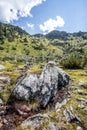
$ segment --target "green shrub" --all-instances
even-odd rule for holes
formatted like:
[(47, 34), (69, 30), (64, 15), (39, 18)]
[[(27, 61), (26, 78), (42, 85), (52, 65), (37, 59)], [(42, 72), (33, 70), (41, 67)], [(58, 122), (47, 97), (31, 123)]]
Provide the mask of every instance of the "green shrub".
[(85, 67), (87, 66), (87, 54), (84, 54), (84, 55), (82, 59), (82, 66)]
[(4, 47), (2, 46), (0, 46), (0, 50), (4, 50)]
[(68, 56), (67, 57), (65, 60), (61, 61), (61, 65), (65, 68), (72, 69), (80, 69), (81, 67), (81, 57), (79, 55), (75, 54), (71, 54)]

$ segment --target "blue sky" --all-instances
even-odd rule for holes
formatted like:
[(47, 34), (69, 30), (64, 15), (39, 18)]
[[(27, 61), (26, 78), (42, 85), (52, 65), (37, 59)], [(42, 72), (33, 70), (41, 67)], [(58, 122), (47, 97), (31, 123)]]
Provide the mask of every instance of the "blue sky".
[(15, 0), (0, 0), (0, 21), (2, 22), (9, 23), (19, 26), (31, 34), (42, 33), (47, 33), (55, 29), (56, 30), (70, 32), (86, 31), (87, 33), (87, 0), (19, 0), (21, 1)]

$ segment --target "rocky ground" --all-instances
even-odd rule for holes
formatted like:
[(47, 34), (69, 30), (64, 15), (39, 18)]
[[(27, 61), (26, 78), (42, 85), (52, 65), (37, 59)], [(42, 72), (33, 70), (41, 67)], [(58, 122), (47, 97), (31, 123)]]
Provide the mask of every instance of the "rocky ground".
[[(87, 128), (87, 120), (86, 122), (87, 116), (87, 71), (85, 70), (64, 70), (57, 69), (57, 66), (52, 69), (53, 67), (51, 62), (51, 69), (45, 67), (43, 72), (41, 68), (34, 66), (27, 70), (25, 69), (27, 68), (22, 65), (13, 65), (9, 63), (4, 64), (6, 65), (0, 65), (0, 129), (3, 130), (56, 130), (86, 130)], [(51, 76), (51, 81), (47, 78)], [(45, 76), (45, 81), (43, 84), (43, 79)], [(57, 76), (61, 70), (60, 74), (57, 78)], [(28, 88), (29, 91), (25, 90)], [(32, 81), (30, 82), (25, 82), (27, 81)], [(60, 80), (58, 79), (59, 76)], [(69, 78), (68, 76), (69, 73)], [(69, 80), (69, 85), (68, 83)], [(45, 84), (48, 83), (50, 84)], [(33, 86), (35, 87), (30, 87)]]

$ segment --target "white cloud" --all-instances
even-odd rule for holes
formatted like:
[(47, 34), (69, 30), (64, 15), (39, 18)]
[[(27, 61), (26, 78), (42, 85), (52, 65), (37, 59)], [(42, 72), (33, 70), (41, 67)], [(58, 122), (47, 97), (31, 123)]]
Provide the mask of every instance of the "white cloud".
[(27, 26), (32, 29), (34, 29), (34, 24), (31, 23), (27, 23)]
[(47, 1), (45, 0), (0, 0), (0, 21), (6, 22), (10, 23), (9, 22), (14, 20), (18, 20), (19, 17), (24, 17), (31, 16), (32, 18), (32, 14), (30, 13), (32, 8), (35, 6), (37, 6), (43, 2), (43, 1)]
[(22, 28), (24, 31), (24, 27), (19, 27)]
[(56, 19), (51, 19), (51, 18), (46, 21), (42, 24), (39, 25), (40, 29), (44, 32), (42, 33), (47, 33), (59, 27), (63, 27), (65, 23), (62, 17), (58, 16), (56, 16)]

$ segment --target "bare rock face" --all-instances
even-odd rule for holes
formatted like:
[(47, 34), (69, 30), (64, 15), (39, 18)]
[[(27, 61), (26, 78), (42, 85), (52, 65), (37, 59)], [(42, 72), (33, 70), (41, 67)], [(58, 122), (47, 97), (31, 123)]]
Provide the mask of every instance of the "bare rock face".
[(41, 106), (46, 107), (46, 106), (52, 98), (53, 98), (57, 91), (69, 84), (69, 75), (61, 69), (56, 66), (54, 62), (49, 62), (44, 68), (42, 72), (42, 73), (38, 79), (38, 76), (34, 74), (28, 74), (20, 78), (17, 83), (13, 91), (12, 95), (16, 98), (20, 100), (22, 100), (31, 101), (32, 99), (37, 100), (40, 104)]

